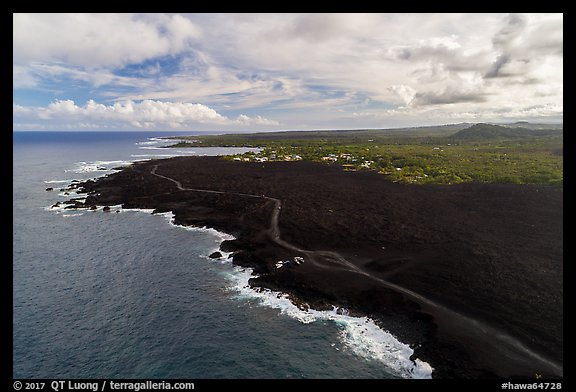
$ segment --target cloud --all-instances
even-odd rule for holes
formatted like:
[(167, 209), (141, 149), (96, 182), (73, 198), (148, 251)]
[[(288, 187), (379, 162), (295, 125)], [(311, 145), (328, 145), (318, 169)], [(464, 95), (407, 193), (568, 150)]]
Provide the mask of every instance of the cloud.
[(56, 62), (96, 69), (102, 67), (121, 67), (127, 64), (136, 63), (161, 56), (177, 54), (187, 49), (191, 43), (200, 38), (202, 32), (190, 20), (180, 15), (146, 14), (142, 15), (132, 14), (13, 14), (13, 59), (16, 64), (23, 64), (31, 62)]
[(563, 118), (563, 106), (550, 104), (493, 109), (480, 107), (476, 104), (462, 106), (456, 110), (448, 106), (441, 106), (437, 107), (426, 105), (414, 107), (404, 107), (380, 111), (363, 111), (355, 112), (351, 115), (357, 123), (384, 123), (390, 126), (401, 126), (407, 124), (424, 125), (419, 119), (426, 118), (425, 125), (467, 122), (473, 121), (478, 122), (515, 121), (521, 119), (527, 121), (538, 121), (561, 122)]
[(510, 14), (505, 18), (504, 22), (504, 26), (496, 33), (492, 39), (493, 44), (495, 48), (504, 52), (508, 51), (513, 44), (521, 35), (526, 28), (527, 24), (526, 17), (518, 14)]
[(496, 33), (492, 40), (494, 48), (500, 53), (488, 71), (485, 75), (486, 78), (491, 78), (514, 75), (516, 73), (509, 71), (504, 73), (504, 67), (510, 63), (513, 58), (512, 54), (515, 43), (520, 37), (526, 27), (526, 20), (522, 15), (512, 14), (507, 17), (503, 28)]
[(385, 57), (398, 60), (402, 63), (432, 63), (436, 65), (441, 64), (446, 69), (450, 71), (477, 71), (486, 66), (487, 62), (486, 58), (487, 52), (485, 49), (475, 50), (471, 51), (467, 48), (462, 46), (457, 35), (453, 34), (449, 36), (431, 38), (420, 40), (414, 45), (393, 46), (386, 51)]
[(475, 103), (484, 102), (488, 99), (484, 93), (472, 91), (463, 91), (448, 89), (440, 92), (420, 92), (415, 94), (414, 98), (411, 102), (411, 106), (432, 105), (442, 105), (462, 103)]
[(30, 63), (26, 71), (38, 79), (49, 77), (52, 82), (63, 82), (71, 80), (85, 82), (92, 87), (98, 88), (102, 86), (110, 85), (128, 87), (137, 87), (144, 88), (149, 87), (153, 84), (150, 79), (120, 76), (109, 70), (104, 69), (90, 70), (86, 70), (81, 67), (77, 67), (64, 64), (54, 64)]
[[(51, 100), (64, 97), (80, 102), (93, 99), (114, 108), (110, 102), (133, 102), (136, 107), (146, 101), (169, 103), (176, 108), (176, 103), (199, 102), (225, 119), (212, 118), (210, 124), (229, 127), (253, 126), (274, 127), (275, 120), (293, 127), (311, 123), (325, 127), (340, 127), (343, 118), (354, 118), (350, 114), (376, 110), (428, 108), (448, 116), (450, 112), (466, 113), (481, 110), (493, 113), (502, 106), (517, 114), (519, 108), (562, 105), (563, 67), (563, 14), (189, 14), (183, 15), (149, 14), (14, 14), (14, 103), (32, 102), (46, 111)], [(179, 127), (196, 120), (197, 112), (189, 117), (175, 115), (161, 124)], [(141, 113), (141, 119), (134, 119), (134, 125), (159, 124), (162, 120)], [(274, 113), (274, 120), (260, 118), (252, 113)], [(158, 114), (168, 111), (156, 103)], [(238, 113), (250, 113), (249, 122)], [(119, 122), (119, 114), (107, 114)], [(192, 109), (179, 108), (182, 113)]]
[(34, 74), (28, 67), (18, 66), (14, 65), (13, 68), (13, 88), (30, 88), (34, 87), (38, 85), (38, 78)]
[(236, 123), (244, 125), (269, 125), (276, 126), (281, 124), (278, 121), (267, 119), (258, 115), (252, 118), (246, 115), (242, 114), (238, 116), (238, 117), (235, 121)]
[(111, 105), (106, 105), (90, 100), (83, 106), (79, 106), (72, 100), (57, 100), (44, 107), (29, 107), (13, 104), (13, 116), (19, 121), (31, 124), (36, 121), (47, 126), (61, 126), (86, 128), (88, 123), (90, 127), (99, 128), (124, 128), (129, 126), (139, 128), (159, 128), (164, 127), (185, 129), (189, 127), (205, 124), (209, 125), (230, 126), (240, 125), (249, 126), (272, 126), (280, 124), (276, 121), (259, 116), (252, 117), (242, 114), (235, 119), (231, 119), (204, 105), (180, 102), (166, 102), (150, 100), (144, 100), (140, 102), (129, 101), (117, 102)]
[(320, 42), (324, 42), (342, 39), (348, 39), (356, 37), (364, 37), (367, 29), (372, 29), (372, 24), (377, 22), (377, 18), (369, 14), (332, 14), (295, 14), (289, 15), (288, 20), (283, 23), (277, 25), (277, 34), (285, 40), (304, 40), (316, 45)]
[(390, 92), (391, 91), (398, 96), (405, 105), (409, 105), (413, 100), (417, 93), (415, 89), (409, 86), (405, 85), (394, 85), (389, 87)]
[(48, 88), (56, 83), (76, 86), (75, 80), (87, 83), (89, 87), (122, 86), (126, 89), (151, 89), (151, 84), (147, 77), (158, 73), (157, 65), (147, 67), (144, 77), (128, 77), (117, 73), (125, 67), (167, 56), (176, 56), (187, 52), (202, 36), (201, 30), (187, 18), (181, 15), (147, 14), (22, 14), (14, 13), (13, 18), (13, 79), (15, 88)]
[(522, 76), (527, 75), (539, 67), (543, 60), (550, 56), (562, 56), (563, 50), (562, 19), (553, 23), (549, 21), (541, 21), (537, 23), (530, 23), (527, 17), (523, 15), (512, 14), (505, 18), (502, 28), (492, 38), (493, 47), (498, 55), (485, 74), (485, 78), (502, 78)]

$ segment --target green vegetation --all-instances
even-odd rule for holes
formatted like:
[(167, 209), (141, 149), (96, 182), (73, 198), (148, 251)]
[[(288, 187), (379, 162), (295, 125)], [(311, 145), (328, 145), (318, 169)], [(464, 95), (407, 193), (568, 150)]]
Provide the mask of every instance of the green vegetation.
[(183, 140), (174, 147), (227, 146), (262, 147), (262, 152), (234, 155), (225, 158), (237, 161), (285, 161), (306, 160), (342, 166), (344, 170), (375, 170), (395, 182), (419, 184), (433, 183), (440, 184), (454, 184), (471, 181), (525, 184), (529, 183), (563, 185), (563, 138), (561, 129), (528, 129), (526, 124), (516, 128), (484, 124), (460, 124), (451, 126), (416, 128), (401, 130), (369, 130), (259, 133), (259, 134), (181, 137), (175, 139)]
[(562, 129), (530, 129), (522, 127), (516, 127), (512, 128), (488, 124), (476, 124), (460, 131), (451, 136), (452, 139), (465, 140), (474, 140), (497, 139), (516, 139), (528, 137), (537, 137), (558, 135), (562, 135)]

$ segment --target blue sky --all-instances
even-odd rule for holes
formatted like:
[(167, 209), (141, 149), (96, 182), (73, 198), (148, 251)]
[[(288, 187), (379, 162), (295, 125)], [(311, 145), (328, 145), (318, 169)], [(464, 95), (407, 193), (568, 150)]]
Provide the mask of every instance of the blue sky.
[(563, 120), (563, 14), (13, 14), (13, 130), (144, 130), (237, 131), (376, 128), (487, 121), (519, 121), (558, 122)]

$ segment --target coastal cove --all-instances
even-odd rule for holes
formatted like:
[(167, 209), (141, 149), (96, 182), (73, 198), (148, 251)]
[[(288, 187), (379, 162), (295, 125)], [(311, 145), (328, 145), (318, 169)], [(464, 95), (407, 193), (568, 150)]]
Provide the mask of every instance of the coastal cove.
[[(112, 207), (110, 212), (51, 208), (55, 203), (78, 197), (61, 190), (72, 184), (117, 172), (114, 168), (125, 167), (143, 159), (178, 155), (178, 151), (158, 148), (164, 143), (148, 133), (40, 133), (16, 133), (14, 137), (14, 332), (13, 371), (16, 378), (68, 377), (163, 378), (391, 378), (430, 377), (430, 371), (415, 373), (414, 362), (409, 359), (413, 350), (365, 317), (354, 317), (341, 310), (303, 312), (279, 292), (257, 292), (248, 286), (252, 269), (232, 265), (231, 258), (211, 259), (207, 256), (217, 250), (223, 240), (232, 239), (230, 235), (207, 229), (170, 225), (170, 214), (151, 214), (149, 210)], [(199, 152), (183, 151), (187, 155), (213, 153), (209, 147)]]
[(562, 376), (562, 197), (561, 189), (549, 186), (498, 184), (463, 184), (451, 186), (409, 186), (391, 183), (375, 173), (344, 172), (338, 168), (306, 162), (244, 163), (225, 161), (214, 157), (190, 158), (186, 157), (141, 162), (99, 180), (73, 184), (70, 190), (80, 189), (88, 194), (85, 199), (69, 203), (74, 209), (101, 206), (144, 209), (169, 216), (175, 225), (213, 228), (236, 237), (221, 244), (221, 251), (230, 252), (236, 265), (253, 269), (256, 275), (248, 281), (251, 287), (285, 293), (304, 312), (330, 311), (336, 306), (356, 316), (369, 318), (414, 349), (414, 368), (403, 376), (422, 374), (425, 362), (434, 368), (433, 377), (445, 378), (530, 377), (537, 373), (552, 377)]

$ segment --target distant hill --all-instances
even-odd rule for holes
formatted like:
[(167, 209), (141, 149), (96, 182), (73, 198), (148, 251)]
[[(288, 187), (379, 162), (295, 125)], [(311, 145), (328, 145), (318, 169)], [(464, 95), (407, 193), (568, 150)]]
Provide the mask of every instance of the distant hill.
[(517, 128), (521, 127), (533, 130), (554, 130), (563, 129), (563, 123), (532, 123), (525, 121), (519, 121), (514, 123), (493, 123), (493, 125), (498, 125), (503, 126), (509, 128)]
[(237, 134), (246, 139), (258, 139), (262, 140), (271, 139), (308, 139), (339, 138), (343, 139), (352, 138), (367, 138), (390, 137), (402, 136), (415, 137), (446, 136), (466, 128), (471, 124), (465, 123), (455, 124), (413, 127), (382, 129), (364, 129), (342, 130), (325, 130), (303, 131), (279, 131)]
[(542, 129), (537, 129), (527, 128), (524, 126), (530, 126), (533, 124), (526, 123), (522, 123), (523, 126), (503, 126), (483, 123), (479, 123), (459, 131), (451, 136), (450, 139), (463, 140), (474, 140), (497, 139), (508, 139), (545, 136), (562, 135), (562, 125), (559, 124), (555, 129), (546, 128)]
[(413, 127), (399, 128), (369, 129), (294, 131), (265, 131), (254, 133), (225, 133), (218, 135), (169, 136), (164, 138), (182, 141), (172, 147), (188, 147), (192, 145), (183, 141), (201, 139), (204, 146), (213, 145), (243, 145), (264, 143), (277, 140), (294, 140), (298, 141), (313, 140), (320, 142), (328, 141), (337, 142), (364, 142), (387, 143), (396, 141), (402, 138), (409, 139), (453, 138), (457, 140), (470, 140), (502, 138), (517, 138), (529, 136), (538, 136), (561, 135), (563, 124), (551, 124), (520, 122), (495, 124), (481, 123), (476, 124), (464, 123)]
[[(396, 137), (448, 137), (456, 132), (469, 127), (470, 123), (462, 123), (458, 124), (454, 124), (414, 127), (402, 128), (376, 129), (331, 130), (297, 131), (266, 131), (255, 133), (229, 133), (221, 135), (216, 135), (202, 136), (201, 138), (205, 143), (211, 140), (226, 140), (231, 141), (233, 138), (235, 143), (250, 141), (283, 140), (308, 140), (317, 139), (346, 140), (344, 139), (357, 140), (363, 139), (384, 140)], [(165, 138), (180, 140), (198, 139), (198, 136), (173, 136)]]

